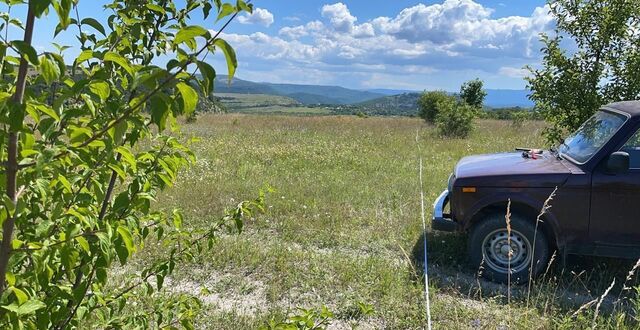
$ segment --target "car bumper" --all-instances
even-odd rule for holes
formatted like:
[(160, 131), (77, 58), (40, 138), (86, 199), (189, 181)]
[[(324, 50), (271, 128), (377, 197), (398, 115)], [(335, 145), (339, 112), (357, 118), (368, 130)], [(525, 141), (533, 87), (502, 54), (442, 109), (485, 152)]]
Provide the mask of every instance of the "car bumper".
[(452, 218), (450, 214), (444, 212), (445, 207), (449, 202), (449, 191), (445, 190), (439, 196), (434, 203), (432, 223), (432, 229), (434, 230), (451, 232), (456, 230), (458, 226), (456, 222)]

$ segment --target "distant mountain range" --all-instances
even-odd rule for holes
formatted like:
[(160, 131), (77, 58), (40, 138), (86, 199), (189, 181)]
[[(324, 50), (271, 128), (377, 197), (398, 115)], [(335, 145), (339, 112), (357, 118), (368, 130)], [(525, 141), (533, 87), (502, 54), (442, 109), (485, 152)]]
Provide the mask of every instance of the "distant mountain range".
[(216, 93), (236, 93), (277, 95), (290, 97), (303, 104), (353, 104), (385, 96), (384, 94), (375, 93), (367, 91), (356, 90), (335, 86), (307, 85), (260, 83), (234, 78), (229, 86), (227, 76), (219, 76), (216, 81), (215, 90)]
[[(407, 109), (416, 109), (417, 105), (415, 101), (419, 95), (419, 91), (388, 89), (356, 90), (335, 86), (282, 84), (255, 82), (234, 78), (229, 86), (226, 76), (218, 76), (214, 92), (221, 93), (262, 94), (287, 96), (303, 104), (329, 104), (338, 105), (357, 104), (387, 106), (396, 105)], [(487, 89), (487, 96), (485, 100), (485, 105), (492, 108), (511, 107), (532, 107), (533, 103), (527, 98), (528, 90), (511, 90)]]

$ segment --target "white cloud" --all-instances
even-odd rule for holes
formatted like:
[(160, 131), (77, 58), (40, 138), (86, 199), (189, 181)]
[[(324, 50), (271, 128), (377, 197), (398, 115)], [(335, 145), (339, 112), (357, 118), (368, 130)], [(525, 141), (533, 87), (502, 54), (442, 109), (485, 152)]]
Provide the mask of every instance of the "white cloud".
[(351, 15), (350, 11), (345, 4), (341, 3), (337, 3), (332, 5), (324, 5), (321, 10), (322, 16), (329, 19), (331, 23), (331, 25), (336, 31), (346, 33), (351, 33), (354, 28), (354, 24), (357, 20), (357, 18)]
[[(525, 65), (540, 62), (538, 33), (553, 31), (554, 21), (547, 6), (537, 8), (527, 16), (493, 17), (495, 11), (472, 0), (441, 0), (438, 4), (427, 5), (421, 4), (404, 9), (394, 16), (374, 18), (358, 25), (358, 19), (344, 3), (325, 4), (320, 11), (321, 19), (294, 25), (282, 27), (276, 36), (263, 33), (243, 34), (225, 34), (225, 38), (236, 48), (241, 57), (245, 54), (252, 68), (262, 65), (265, 69), (275, 67), (298, 67), (307, 70), (329, 70), (335, 77), (339, 72), (342, 79), (369, 78), (372, 74), (397, 76), (396, 85), (400, 86), (402, 77), (412, 77), (412, 85), (427, 76), (438, 76), (445, 80), (461, 79), (471, 76), (485, 77), (489, 81), (521, 81), (525, 72), (521, 68)], [(332, 76), (316, 74), (317, 78)]]
[(308, 33), (305, 27), (306, 26), (297, 26), (293, 27), (285, 27), (281, 29), (280, 28), (279, 35), (284, 36), (290, 39), (297, 39), (302, 37), (308, 35)]
[(302, 19), (296, 16), (287, 16), (283, 18), (286, 21), (294, 22), (298, 22)]
[(373, 25), (381, 32), (415, 43), (430, 43), (437, 47), (455, 52), (472, 52), (479, 55), (493, 56), (497, 54), (529, 57), (533, 54), (531, 47), (537, 42), (539, 32), (551, 30), (554, 21), (547, 6), (536, 8), (531, 17), (513, 16), (495, 19), (490, 18), (493, 10), (485, 7), (471, 0), (446, 0), (441, 4), (436, 4), (428, 6), (421, 4), (402, 10), (395, 18), (383, 17), (377, 18), (372, 21)]
[(238, 22), (242, 24), (257, 24), (262, 25), (268, 27), (274, 22), (274, 17), (272, 13), (265, 9), (259, 8), (253, 9), (253, 13), (249, 14), (247, 13), (243, 15), (238, 17)]
[(370, 23), (365, 23), (361, 25), (354, 26), (353, 32), (353, 36), (357, 38), (362, 38), (371, 37), (375, 36), (375, 32), (372, 24)]
[(293, 40), (312, 34), (316, 34), (325, 30), (325, 27), (323, 23), (319, 21), (310, 21), (306, 25), (302, 25), (291, 27), (284, 27), (279, 31), (279, 35), (280, 35)]
[(504, 66), (500, 68), (499, 67), (498, 73), (501, 75), (513, 78), (523, 78), (529, 74), (529, 70), (522, 68)]

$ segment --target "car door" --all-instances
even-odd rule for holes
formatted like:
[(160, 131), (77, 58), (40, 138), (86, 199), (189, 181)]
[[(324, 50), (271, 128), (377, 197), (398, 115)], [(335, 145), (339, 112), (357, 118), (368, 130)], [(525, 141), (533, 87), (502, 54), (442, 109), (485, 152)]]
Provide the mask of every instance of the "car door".
[(623, 173), (611, 174), (606, 172), (602, 166), (595, 169), (592, 178), (592, 186), (589, 234), (592, 241), (598, 244), (613, 246), (640, 246), (640, 132), (639, 129), (619, 150), (629, 153), (630, 158), (630, 169)]

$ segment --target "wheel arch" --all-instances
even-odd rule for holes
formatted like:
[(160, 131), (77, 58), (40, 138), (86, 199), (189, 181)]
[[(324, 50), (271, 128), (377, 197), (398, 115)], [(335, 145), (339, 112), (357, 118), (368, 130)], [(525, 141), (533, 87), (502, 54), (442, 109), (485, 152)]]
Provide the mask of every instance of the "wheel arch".
[[(542, 206), (538, 207), (533, 206), (530, 201), (519, 199), (511, 199), (510, 210), (511, 214), (516, 214), (521, 215), (525, 219), (534, 225), (540, 215), (540, 219), (538, 227), (545, 235), (552, 250), (556, 250), (562, 247), (563, 243), (560, 239), (559, 231), (555, 217), (547, 209), (541, 216), (540, 213)], [(473, 212), (465, 223), (465, 231), (469, 231), (471, 228), (489, 215), (497, 213), (506, 214), (507, 206), (509, 203), (508, 199), (501, 199), (488, 202), (475, 208), (475, 212)]]

